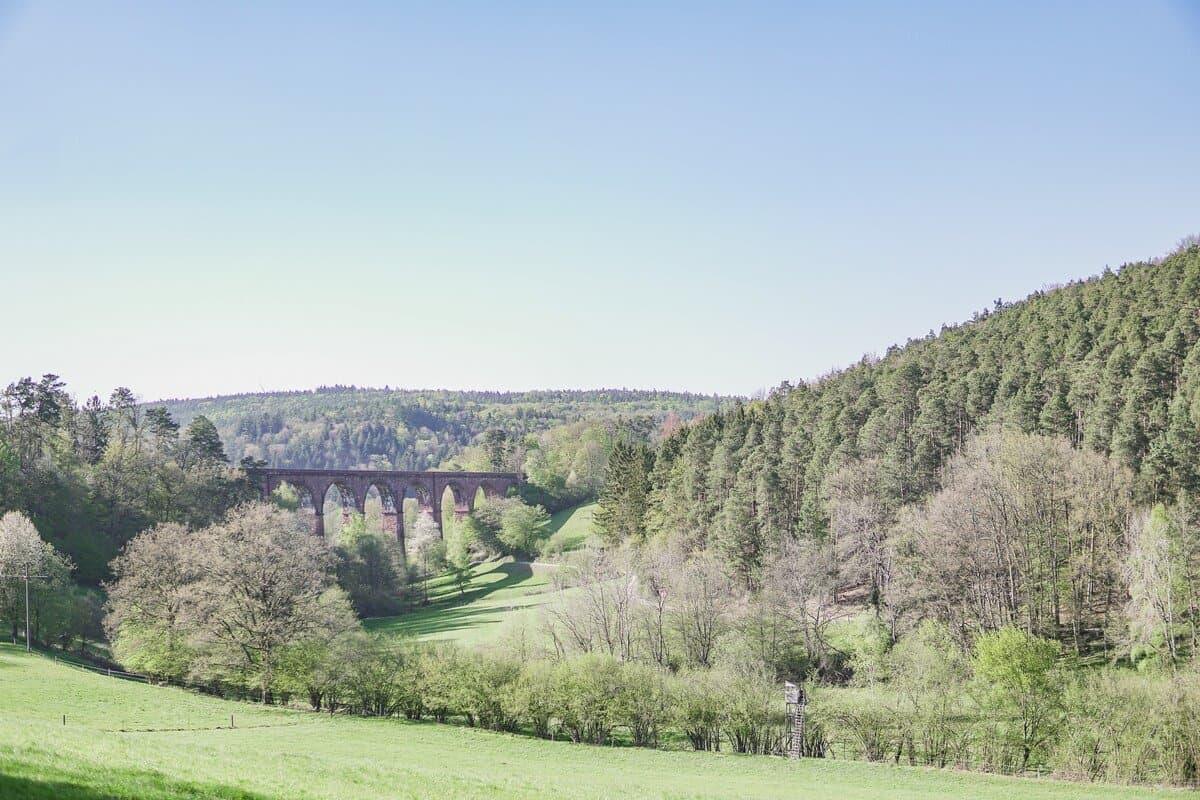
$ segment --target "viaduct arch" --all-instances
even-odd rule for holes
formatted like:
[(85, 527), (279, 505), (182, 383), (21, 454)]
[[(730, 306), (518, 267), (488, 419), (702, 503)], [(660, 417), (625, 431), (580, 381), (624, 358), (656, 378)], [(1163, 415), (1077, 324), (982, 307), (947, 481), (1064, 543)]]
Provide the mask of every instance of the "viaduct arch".
[(456, 517), (461, 518), (473, 510), (478, 491), (482, 489), (486, 497), (504, 496), (510, 488), (523, 482), (524, 476), (519, 473), (497, 472), (461, 472), (264, 468), (259, 471), (263, 498), (268, 499), (281, 484), (286, 483), (308, 498), (313, 512), (312, 530), (315, 535), (324, 536), (324, 500), (330, 487), (336, 487), (344, 513), (364, 513), (367, 496), (371, 488), (376, 488), (383, 506), (384, 530), (395, 534), (403, 552), (404, 544), (403, 501), (411, 488), (422, 512), (430, 513), (440, 529), (443, 494), (448, 487), (452, 492)]

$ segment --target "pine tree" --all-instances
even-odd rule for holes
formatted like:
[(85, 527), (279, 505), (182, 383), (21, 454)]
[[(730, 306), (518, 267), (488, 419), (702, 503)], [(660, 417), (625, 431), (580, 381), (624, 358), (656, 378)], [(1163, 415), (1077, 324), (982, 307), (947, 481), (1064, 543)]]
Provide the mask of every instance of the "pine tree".
[(594, 519), (597, 530), (606, 543), (616, 545), (628, 540), (641, 541), (645, 535), (645, 522), (650, 491), (649, 477), (654, 465), (654, 455), (645, 444), (619, 440), (614, 447), (609, 459), (604, 488), (601, 493)]
[(185, 448), (191, 463), (226, 463), (228, 459), (222, 442), (215, 426), (207, 417), (200, 415), (193, 419), (186, 429), (185, 435), (186, 443)]

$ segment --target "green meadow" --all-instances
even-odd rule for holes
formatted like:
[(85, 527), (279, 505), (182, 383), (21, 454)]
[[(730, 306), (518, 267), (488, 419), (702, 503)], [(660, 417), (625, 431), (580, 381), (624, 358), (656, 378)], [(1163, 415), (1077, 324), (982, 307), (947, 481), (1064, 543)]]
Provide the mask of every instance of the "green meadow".
[(448, 574), (429, 580), (429, 604), (402, 615), (364, 620), (366, 630), (427, 641), (452, 641), (466, 645), (476, 645), (495, 640), (507, 630), (525, 620), (536, 621), (538, 608), (555, 593), (548, 576), (553, 566), (499, 559), (473, 565), (469, 582), (462, 591)]
[(545, 552), (564, 552), (576, 550), (590, 543), (594, 536), (593, 518), (597, 503), (589, 503), (560, 511), (551, 516), (550, 535), (544, 548)]
[[(517, 626), (537, 623), (539, 616), (538, 609), (557, 595), (550, 576), (555, 568), (553, 564), (537, 562), (515, 562), (504, 558), (473, 565), (468, 582), (460, 589), (449, 574), (430, 579), (426, 588), (429, 603), (403, 615), (367, 619), (364, 624), (369, 631), (409, 637), (424, 641), (450, 641), (471, 646), (492, 642)], [(588, 544), (594, 535), (593, 524), (594, 502), (564, 510), (552, 515), (544, 551), (557, 553), (575, 551)]]
[(181, 797), (256, 800), (395, 798), (783, 798), (814, 800), (977, 798), (983, 800), (1185, 797), (1187, 793), (1086, 785), (814, 759), (795, 763), (777, 758), (576, 745), (425, 722), (323, 715), (220, 700), (177, 689), (128, 682), (99, 675), (3, 644), (0, 655), (0, 797), (10, 800), (161, 800)]

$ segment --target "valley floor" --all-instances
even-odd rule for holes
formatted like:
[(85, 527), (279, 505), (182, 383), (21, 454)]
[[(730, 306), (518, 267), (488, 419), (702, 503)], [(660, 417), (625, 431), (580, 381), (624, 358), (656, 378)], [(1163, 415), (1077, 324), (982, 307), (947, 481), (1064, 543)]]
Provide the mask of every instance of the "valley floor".
[(872, 798), (963, 798), (1044, 799), (1189, 797), (1195, 794), (1005, 778), (943, 771), (817, 760), (793, 762), (775, 758), (582, 746), (428, 723), (325, 716), (218, 700), (175, 689), (142, 685), (96, 675), (0, 644), (0, 798), (68, 800), (194, 798), (238, 798), (245, 800), (328, 798), (648, 798), (798, 798), (805, 800)]
[[(461, 591), (448, 573), (430, 579), (424, 589), (428, 595), (429, 605), (398, 616), (372, 618), (365, 621), (366, 630), (390, 635), (409, 637), (422, 641), (449, 641), (468, 646), (489, 644), (522, 626), (537, 626), (540, 621), (539, 609), (559, 596), (549, 577), (555, 566), (551, 563), (514, 562), (504, 558), (473, 565), (469, 582)], [(551, 519), (548, 541), (553, 552), (560, 553), (579, 549), (594, 539), (593, 516), (595, 504), (591, 503), (557, 512)]]

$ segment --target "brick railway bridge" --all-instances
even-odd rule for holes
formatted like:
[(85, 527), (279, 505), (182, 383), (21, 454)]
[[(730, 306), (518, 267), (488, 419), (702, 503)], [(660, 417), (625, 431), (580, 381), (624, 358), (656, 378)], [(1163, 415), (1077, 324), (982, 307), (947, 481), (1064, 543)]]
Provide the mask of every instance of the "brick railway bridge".
[(371, 470), (343, 470), (264, 468), (259, 471), (264, 500), (268, 498), (281, 484), (286, 483), (296, 490), (313, 513), (312, 528), (314, 534), (324, 536), (324, 507), (326, 495), (331, 487), (335, 488), (345, 516), (354, 511), (364, 513), (368, 493), (373, 488), (378, 492), (383, 508), (384, 530), (395, 535), (403, 550), (404, 544), (403, 501), (406, 496), (415, 496), (421, 512), (430, 514), (440, 529), (442, 518), (442, 502), (445, 490), (449, 488), (453, 494), (455, 518), (461, 518), (473, 510), (478, 491), (482, 489), (486, 498), (504, 496), (509, 489), (523, 482), (524, 476), (519, 473), (497, 472), (455, 472)]

